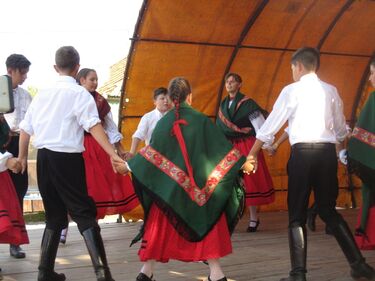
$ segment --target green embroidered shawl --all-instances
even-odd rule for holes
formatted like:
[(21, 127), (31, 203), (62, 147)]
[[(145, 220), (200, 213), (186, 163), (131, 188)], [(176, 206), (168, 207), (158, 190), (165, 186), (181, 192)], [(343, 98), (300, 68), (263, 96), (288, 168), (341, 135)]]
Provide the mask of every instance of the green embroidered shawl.
[(5, 150), (5, 147), (9, 141), (10, 139), (10, 134), (9, 136), (10, 129), (3, 115), (4, 114), (0, 114), (0, 152), (2, 152), (2, 154)]
[(252, 136), (256, 135), (249, 119), (249, 115), (254, 114), (261, 114), (262, 110), (260, 106), (253, 100), (238, 91), (231, 104), (232, 105), (228, 108), (230, 100), (229, 95), (222, 101), (220, 107), (218, 115), (216, 122), (217, 125), (227, 137), (244, 137), (254, 135)]
[(363, 165), (371, 169), (375, 170), (375, 92), (372, 92), (369, 97), (361, 112), (357, 123), (353, 131), (352, 136), (349, 141), (348, 146), (348, 153), (349, 157), (359, 162)]
[(240, 168), (245, 160), (237, 149), (233, 148), (219, 129), (208, 118), (183, 102), (180, 106), (180, 118), (187, 121), (188, 125), (181, 125), (181, 129), (184, 139), (197, 186), (193, 186), (190, 181), (180, 147), (175, 136), (170, 135), (175, 118), (175, 110), (169, 111), (158, 123), (154, 130), (150, 144), (143, 149), (132, 159), (128, 163), (132, 171), (136, 192), (145, 210), (145, 221), (152, 203), (156, 203), (168, 218), (179, 234), (189, 241), (201, 241), (214, 226), (224, 211), (231, 231), (238, 220), (239, 213), (242, 209), (243, 197), (243, 191), (237, 180)]

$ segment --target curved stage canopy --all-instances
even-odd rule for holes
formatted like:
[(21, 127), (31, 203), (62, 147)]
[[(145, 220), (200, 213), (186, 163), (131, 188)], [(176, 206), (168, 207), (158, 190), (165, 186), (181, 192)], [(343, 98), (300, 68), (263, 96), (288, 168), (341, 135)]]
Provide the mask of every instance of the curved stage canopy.
[[(133, 37), (123, 83), (120, 111), (120, 128), (125, 137), (124, 144), (127, 149), (130, 145), (131, 137), (142, 115), (153, 109), (152, 90), (161, 86), (167, 87), (169, 80), (177, 76), (186, 77), (191, 83), (193, 90), (193, 106), (212, 118), (216, 117), (219, 104), (226, 94), (223, 79), (226, 73), (230, 71), (239, 73), (243, 79), (242, 92), (248, 95), (269, 111), (283, 87), (292, 81), (290, 66), (290, 57), (295, 50), (303, 46), (317, 47), (321, 53), (321, 65), (318, 73), (321, 79), (336, 86), (344, 102), (347, 121), (352, 126), (363, 103), (372, 89), (368, 82), (370, 60), (375, 57), (375, 1), (368, 0), (232, 0), (199, 1), (195, 0), (150, 0), (143, 3)], [(284, 144), (276, 156), (267, 159), (277, 192), (277, 201), (269, 208), (276, 209), (285, 208), (285, 192), (287, 180), (285, 167), (289, 152), (288, 144)], [(345, 168), (341, 166), (339, 173), (341, 190), (339, 201), (340, 205), (351, 205), (352, 196), (347, 190), (350, 185)]]

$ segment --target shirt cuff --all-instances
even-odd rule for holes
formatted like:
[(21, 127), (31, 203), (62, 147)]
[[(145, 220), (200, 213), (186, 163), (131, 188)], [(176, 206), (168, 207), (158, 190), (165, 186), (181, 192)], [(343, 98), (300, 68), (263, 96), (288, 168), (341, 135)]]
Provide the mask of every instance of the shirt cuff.
[(0, 172), (6, 171), (7, 170), (6, 163), (8, 159), (13, 157), (13, 155), (11, 153), (7, 152), (3, 153), (0, 153)]
[(24, 120), (20, 122), (19, 127), (19, 128), (25, 132), (29, 135), (32, 136), (34, 133), (33, 129), (31, 125), (25, 122), (25, 120)]
[(90, 119), (85, 121), (82, 125), (82, 126), (86, 132), (89, 132), (91, 128), (98, 124), (98, 123), (102, 123), (101, 122), (99, 118), (92, 118)]
[(258, 133), (256, 136), (257, 139), (265, 143), (267, 145), (265, 146), (270, 146), (274, 141), (275, 137), (274, 139), (274, 136), (265, 136)]
[(124, 137), (119, 133), (118, 132), (115, 134), (107, 133), (108, 138), (110, 143), (113, 144), (118, 143), (116, 142), (122, 141), (120, 140)]

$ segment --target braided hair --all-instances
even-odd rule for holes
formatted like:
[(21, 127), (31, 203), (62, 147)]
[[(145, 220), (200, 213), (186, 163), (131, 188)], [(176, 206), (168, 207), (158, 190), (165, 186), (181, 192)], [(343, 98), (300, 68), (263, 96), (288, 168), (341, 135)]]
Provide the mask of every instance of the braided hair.
[(180, 103), (185, 101), (187, 97), (191, 92), (191, 88), (190, 84), (187, 79), (186, 79), (182, 77), (177, 77), (172, 79), (169, 83), (168, 90), (168, 94), (175, 106), (175, 114), (176, 120), (179, 120), (179, 113)]

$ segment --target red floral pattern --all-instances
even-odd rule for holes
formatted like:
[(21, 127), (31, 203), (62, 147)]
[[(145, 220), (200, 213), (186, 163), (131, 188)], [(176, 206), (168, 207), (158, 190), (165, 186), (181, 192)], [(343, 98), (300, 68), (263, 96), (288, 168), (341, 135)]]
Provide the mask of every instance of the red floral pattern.
[(221, 109), (219, 109), (218, 116), (223, 123), (228, 127), (234, 131), (236, 132), (248, 134), (251, 130), (251, 128), (249, 127), (240, 128), (226, 118), (222, 112)]
[(375, 147), (375, 134), (358, 127), (356, 127), (353, 129), (352, 136), (353, 137), (373, 147)]
[(241, 157), (239, 150), (233, 148), (220, 162), (209, 175), (207, 179), (206, 184), (202, 189), (197, 186), (193, 186), (186, 172), (172, 162), (159, 152), (150, 146), (146, 146), (139, 152), (144, 158), (166, 174), (177, 183), (189, 194), (190, 198), (200, 206), (205, 205), (218, 184), (226, 174)]

